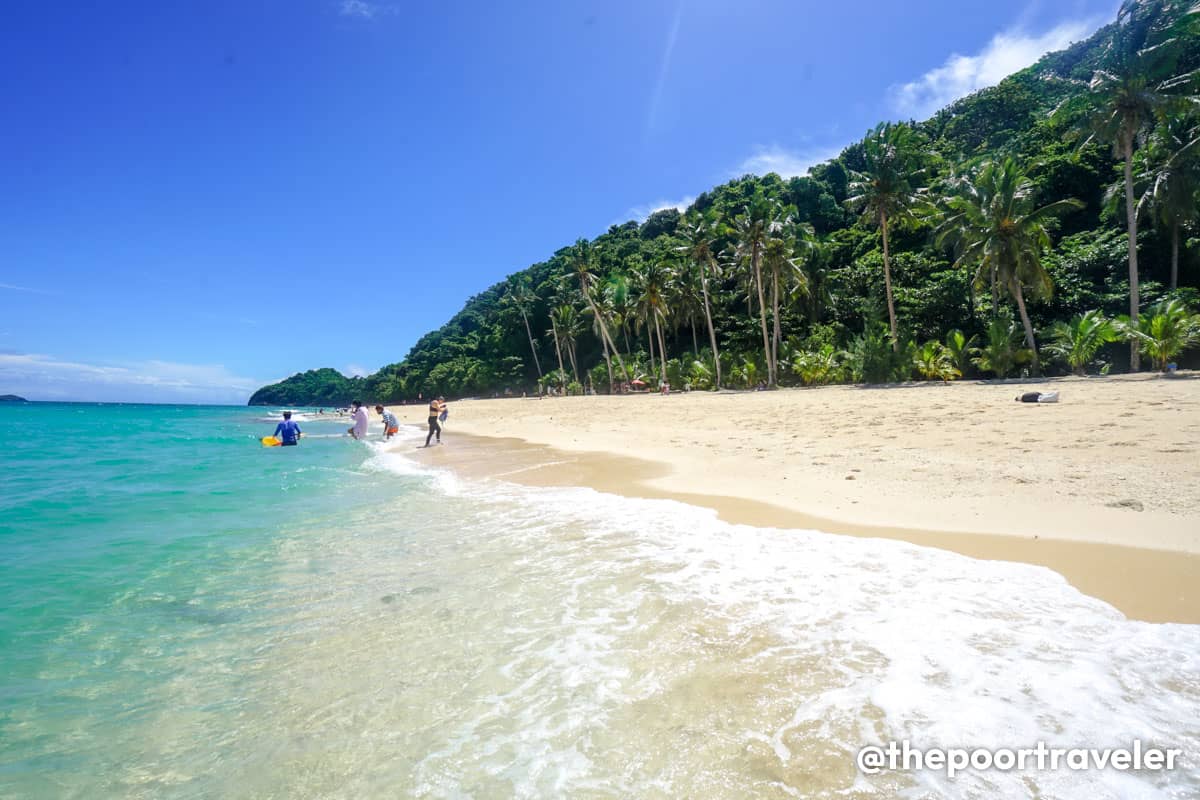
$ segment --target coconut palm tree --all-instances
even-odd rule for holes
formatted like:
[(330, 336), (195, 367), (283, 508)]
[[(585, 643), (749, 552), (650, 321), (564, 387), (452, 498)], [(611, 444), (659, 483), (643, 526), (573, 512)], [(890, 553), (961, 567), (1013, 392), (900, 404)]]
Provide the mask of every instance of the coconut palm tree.
[(656, 260), (638, 265), (632, 273), (633, 282), (638, 292), (637, 310), (639, 319), (649, 328), (653, 324), (652, 344), (656, 336), (659, 352), (659, 362), (662, 382), (667, 382), (666, 367), (667, 358), (662, 330), (662, 321), (666, 319), (668, 312), (668, 300), (673, 274), (673, 265), (666, 261)]
[(509, 277), (507, 291), (501, 301), (516, 309), (520, 314), (524, 322), (534, 363), (540, 380), (543, 374), (531, 329), (529, 318), (534, 305), (538, 299), (537, 295), (530, 286), (527, 276), (519, 275)]
[(974, 282), (977, 287), (990, 282), (995, 297), (1000, 287), (1006, 288), (1016, 302), (1029, 350), (1033, 352), (1033, 370), (1038, 373), (1037, 347), (1025, 300), (1026, 287), (1036, 297), (1048, 297), (1052, 290), (1052, 281), (1041, 265), (1041, 254), (1050, 245), (1050, 236), (1045, 224), (1064, 211), (1084, 206), (1079, 200), (1065, 199), (1035, 208), (1035, 187), (1011, 157), (999, 162), (989, 161), (951, 183), (953, 193), (945, 199), (947, 214), (934, 233), (939, 244), (953, 244), (959, 254), (955, 266), (977, 266)]
[(790, 208), (783, 211), (784, 216), (772, 222), (764, 249), (764, 263), (770, 273), (772, 317), (771, 358), (778, 372), (779, 348), (782, 337), (780, 307), (781, 292), (790, 295), (794, 293), (802, 294), (807, 291), (807, 278), (800, 261), (810, 251), (815, 235), (811, 225), (805, 223), (796, 225)]
[(1200, 343), (1200, 314), (1193, 314), (1178, 298), (1157, 303), (1136, 321), (1124, 316), (1118, 322), (1118, 329), (1151, 359), (1156, 369), (1165, 372), (1170, 361), (1185, 350)]
[(712, 317), (709, 284), (710, 277), (718, 278), (720, 274), (718, 261), (712, 249), (719, 222), (716, 217), (695, 216), (682, 224), (679, 230), (687, 243), (676, 250), (684, 254), (697, 266), (703, 302), (703, 308), (712, 351), (715, 371), (715, 380), (714, 389), (719, 389), (722, 384), (720, 353)]
[(889, 227), (908, 223), (925, 205), (920, 184), (925, 174), (919, 165), (916, 138), (912, 127), (906, 124), (883, 123), (869, 132), (862, 145), (865, 171), (852, 173), (845, 205), (852, 211), (862, 211), (862, 220), (879, 226), (881, 233), (886, 297), (893, 350), (899, 352), (899, 343), (890, 263)]
[(567, 351), (576, 382), (580, 382), (580, 375), (576, 355), (576, 347), (579, 336), (583, 333), (584, 325), (577, 310), (573, 305), (564, 303), (552, 309), (551, 316), (554, 329), (559, 340)]
[(1066, 322), (1058, 322), (1051, 328), (1051, 341), (1044, 349), (1064, 359), (1074, 374), (1081, 376), (1085, 375), (1087, 366), (1091, 364), (1100, 348), (1105, 344), (1119, 340), (1119, 332), (1115, 325), (1098, 310), (1092, 310), (1082, 314), (1077, 314)]
[(762, 273), (762, 259), (772, 224), (780, 217), (780, 206), (779, 201), (760, 195), (751, 200), (734, 220), (733, 228), (736, 238), (736, 254), (740, 263), (747, 268), (757, 297), (768, 385), (774, 387), (776, 382), (776, 369), (772, 354), (766, 314), (766, 306)]
[(568, 256), (568, 263), (579, 282), (580, 292), (598, 324), (606, 363), (608, 367), (611, 392), (613, 385), (613, 377), (610, 358), (614, 356), (627, 381), (631, 379), (619, 352), (612, 341), (606, 318), (596, 307), (592, 290), (596, 277), (593, 271), (595, 255), (591, 243), (581, 238), (570, 249)]
[(1156, 129), (1140, 152), (1142, 164), (1137, 177), (1139, 182), (1147, 187), (1137, 205), (1139, 216), (1143, 210), (1152, 209), (1159, 222), (1170, 231), (1171, 243), (1170, 289), (1177, 289), (1180, 234), (1181, 228), (1195, 223), (1200, 216), (1200, 149), (1194, 146), (1197, 131), (1195, 120), (1179, 115), (1170, 118)]
[[(1133, 173), (1134, 151), (1155, 119), (1179, 104), (1181, 98), (1171, 92), (1182, 85), (1178, 76), (1172, 75), (1180, 40), (1175, 36), (1194, 0), (1125, 0), (1120, 7), (1114, 32), (1103, 61), (1105, 68), (1094, 72), (1086, 99), (1092, 111), (1087, 119), (1091, 133), (1087, 141), (1095, 139), (1111, 144), (1113, 157), (1122, 160), (1128, 242), (1128, 266), (1130, 286), (1130, 320), (1136, 325), (1140, 306), (1137, 243), (1138, 224)], [(1131, 370), (1139, 370), (1139, 347), (1131, 341)]]

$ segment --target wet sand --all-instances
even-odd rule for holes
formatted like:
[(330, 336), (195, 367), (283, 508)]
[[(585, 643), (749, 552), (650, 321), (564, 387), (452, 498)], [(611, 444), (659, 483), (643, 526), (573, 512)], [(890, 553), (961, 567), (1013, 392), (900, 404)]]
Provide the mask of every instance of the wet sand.
[[(837, 534), (893, 538), (982, 558), (1037, 563), (1059, 572), (1081, 591), (1109, 602), (1131, 618), (1157, 622), (1200, 622), (1200, 379), (1135, 376), (995, 384), (971, 383), (880, 388), (837, 387), (773, 392), (474, 401), (453, 403), (444, 447), (419, 452), (421, 459), (479, 477), (492, 477), (529, 485), (576, 485), (629, 496), (665, 498), (715, 509), (724, 520), (756, 526), (816, 529)], [(1012, 402), (1020, 390), (1058, 389), (1061, 404), (1033, 406)], [(407, 407), (400, 418), (412, 423), (415, 408)]]

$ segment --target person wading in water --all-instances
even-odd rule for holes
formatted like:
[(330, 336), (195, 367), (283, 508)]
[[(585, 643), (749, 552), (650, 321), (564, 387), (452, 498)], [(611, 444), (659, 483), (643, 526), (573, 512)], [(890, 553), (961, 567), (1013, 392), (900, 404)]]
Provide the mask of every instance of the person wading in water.
[(429, 433), (428, 431), (425, 447), (430, 447), (431, 439), (436, 435), (437, 441), (440, 445), (441, 428), (439, 422), (439, 417), (444, 410), (446, 405), (441, 397), (430, 400), (428, 413)]

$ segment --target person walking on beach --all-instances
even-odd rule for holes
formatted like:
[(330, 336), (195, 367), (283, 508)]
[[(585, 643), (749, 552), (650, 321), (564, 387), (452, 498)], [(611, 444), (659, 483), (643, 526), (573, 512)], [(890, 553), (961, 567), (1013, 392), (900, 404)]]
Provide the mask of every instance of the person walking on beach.
[(298, 440), (302, 434), (298, 424), (291, 419), (292, 415), (292, 411), (283, 411), (283, 421), (280, 422), (275, 430), (274, 436), (280, 440), (281, 446), (294, 446), (298, 444)]
[(376, 405), (375, 410), (382, 416), (384, 427), (384, 436), (385, 440), (389, 439), (398, 432), (398, 421), (394, 414), (385, 410), (382, 405)]
[(445, 401), (443, 396), (439, 395), (438, 400), (441, 410), (439, 417), (439, 422), (443, 424), (445, 423), (448, 417), (448, 406)]
[(437, 441), (440, 445), (441, 428), (439, 422), (439, 417), (447, 407), (441, 397), (431, 400), (429, 404), (428, 415), (429, 433), (428, 431), (425, 447), (429, 447), (432, 439), (436, 434)]
[(358, 440), (363, 440), (366, 438), (368, 425), (369, 421), (366, 409), (360, 401), (356, 400), (353, 403), (353, 415), (354, 425), (348, 429), (348, 433)]

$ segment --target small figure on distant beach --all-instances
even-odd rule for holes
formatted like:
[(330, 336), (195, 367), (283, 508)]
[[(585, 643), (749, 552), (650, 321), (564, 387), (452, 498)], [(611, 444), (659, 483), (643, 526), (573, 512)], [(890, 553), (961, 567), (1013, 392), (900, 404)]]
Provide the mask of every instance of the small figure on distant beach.
[(381, 415), (384, 425), (384, 439), (387, 440), (398, 432), (398, 421), (394, 414), (385, 410), (382, 405), (376, 405), (375, 410)]
[(445, 401), (443, 396), (439, 396), (437, 399), (441, 409), (441, 413), (439, 415), (439, 423), (445, 423), (448, 417), (448, 406)]
[(356, 439), (362, 440), (366, 438), (368, 425), (369, 421), (366, 409), (360, 401), (356, 400), (353, 403), (353, 415), (354, 425), (348, 429), (348, 433)]
[(302, 434), (301, 430), (296, 422), (291, 419), (292, 415), (292, 411), (283, 411), (283, 420), (277, 426), (274, 435), (280, 442), (281, 446), (294, 446), (298, 444), (298, 440)]
[(439, 417), (444, 418), (443, 414), (448, 415), (446, 405), (441, 397), (430, 400), (429, 405), (429, 414), (428, 419), (429, 427), (425, 447), (430, 447), (431, 439), (436, 435), (437, 441), (440, 445), (441, 428), (439, 422)]
[(1039, 403), (1043, 404), (1050, 403), (1058, 403), (1059, 395), (1058, 391), (1044, 392), (1032, 391), (1034, 392), (1026, 392), (1014, 398), (1017, 402), (1030, 403)]

